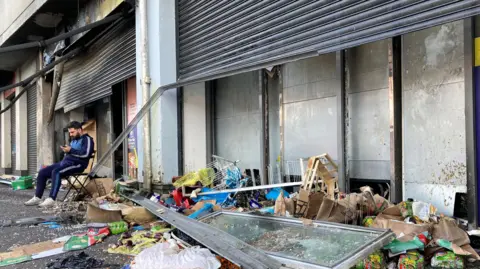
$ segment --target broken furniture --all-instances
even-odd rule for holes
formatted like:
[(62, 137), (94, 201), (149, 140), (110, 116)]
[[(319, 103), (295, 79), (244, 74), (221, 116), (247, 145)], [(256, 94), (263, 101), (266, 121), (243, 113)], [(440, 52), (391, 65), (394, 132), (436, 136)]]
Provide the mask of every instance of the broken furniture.
[(318, 188), (319, 183), (321, 184), (320, 189), (327, 194), (330, 199), (334, 199), (335, 193), (339, 192), (338, 183), (338, 168), (337, 166), (329, 155), (327, 153), (309, 158), (306, 171), (302, 179), (303, 184), (302, 189), (306, 190), (309, 194), (315, 182)]
[(388, 230), (367, 228), (319, 221), (314, 221), (309, 225), (305, 225), (302, 220), (277, 217), (271, 217), (224, 211), (225, 212), (216, 212), (204, 217), (201, 221), (208, 224), (212, 227), (232, 235), (244, 242), (265, 252), (271, 257), (280, 261), (292, 268), (313, 268), (317, 269), (332, 268), (349, 268), (354, 265), (360, 260), (389, 243), (394, 237), (394, 233)]

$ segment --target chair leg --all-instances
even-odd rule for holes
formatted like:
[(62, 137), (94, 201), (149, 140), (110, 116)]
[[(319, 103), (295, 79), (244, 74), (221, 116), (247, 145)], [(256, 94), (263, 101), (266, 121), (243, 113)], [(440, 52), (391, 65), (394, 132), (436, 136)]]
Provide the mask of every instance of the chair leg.
[(67, 192), (62, 201), (63, 203), (65, 201), (68, 196), (68, 195), (73, 187), (74, 186), (70, 187), (69, 187)]

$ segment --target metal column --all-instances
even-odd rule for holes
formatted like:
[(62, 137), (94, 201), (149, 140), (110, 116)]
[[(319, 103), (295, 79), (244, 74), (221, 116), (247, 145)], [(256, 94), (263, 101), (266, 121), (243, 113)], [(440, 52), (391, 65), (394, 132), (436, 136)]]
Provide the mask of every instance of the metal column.
[(261, 143), (262, 147), (262, 155), (261, 159), (262, 161), (262, 165), (260, 173), (261, 177), (261, 184), (264, 185), (272, 184), (272, 182), (269, 182), (269, 177), (268, 168), (270, 159), (269, 148), (269, 109), (268, 102), (269, 104), (268, 87), (268, 80), (266, 72), (263, 69), (259, 71), (260, 96), (260, 106), (262, 114), (262, 139)]
[(403, 199), (402, 194), (403, 187), (402, 184), (402, 165), (403, 161), (402, 130), (402, 81), (401, 44), (401, 36), (391, 38), (388, 46), (388, 61), (389, 83), (389, 112), (390, 134), (390, 184), (391, 202), (398, 203)]
[(212, 162), (212, 156), (215, 152), (215, 138), (214, 140), (215, 130), (214, 120), (215, 114), (215, 101), (214, 97), (215, 91), (214, 87), (215, 81), (206, 81), (205, 84), (205, 95), (206, 109), (205, 114), (206, 112), (206, 130), (207, 148), (206, 152), (207, 154), (206, 158), (207, 162)]
[(338, 164), (338, 185), (341, 192), (349, 191), (349, 182), (347, 182), (346, 171), (346, 161), (345, 146), (346, 142), (345, 137), (345, 119), (346, 115), (345, 110), (345, 100), (346, 96), (345, 91), (345, 51), (344, 50), (336, 52), (336, 67), (337, 73), (339, 77), (340, 87), (340, 91), (337, 96), (337, 152), (338, 156), (337, 160)]
[(480, 109), (475, 105), (480, 103), (480, 97), (478, 85), (475, 85), (475, 73), (479, 67), (474, 67), (474, 43), (475, 27), (474, 18), (469, 18), (464, 20), (464, 58), (465, 80), (465, 126), (466, 138), (467, 182), (468, 216), (468, 221), (475, 229), (478, 224), (478, 184), (477, 166), (480, 165), (480, 156), (478, 156), (480, 150), (480, 144), (478, 143), (477, 136), (480, 132)]

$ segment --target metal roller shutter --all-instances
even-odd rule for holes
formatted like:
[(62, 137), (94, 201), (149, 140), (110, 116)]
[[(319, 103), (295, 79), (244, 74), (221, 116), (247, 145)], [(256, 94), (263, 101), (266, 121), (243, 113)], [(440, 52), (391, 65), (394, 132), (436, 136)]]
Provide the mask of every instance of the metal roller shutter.
[(334, 1), (292, 1), (288, 0), (272, 1), (251, 0), (241, 1), (200, 1), (178, 0), (178, 12), (179, 74), (181, 79), (199, 78), (239, 69), (272, 65), (340, 50), (407, 33), (480, 14), (480, 1), (476, 0), (455, 1), (451, 0), (382, 0), (360, 1), (356, 0)]
[(27, 90), (27, 123), (28, 127), (27, 132), (28, 132), (27, 136), (28, 142), (28, 169), (29, 175), (34, 175), (37, 171), (37, 99), (36, 84)]
[(10, 108), (11, 114), (11, 160), (11, 165), (12, 171), (13, 173), (16, 169), (16, 111), (15, 106), (12, 106), (11, 110)]
[(60, 93), (56, 105), (56, 110), (63, 108), (65, 112), (87, 104), (105, 97), (111, 95), (111, 86), (135, 75), (136, 66), (135, 28), (133, 19), (116, 26), (98, 41), (91, 46), (85, 54), (82, 54), (69, 61), (65, 64)]

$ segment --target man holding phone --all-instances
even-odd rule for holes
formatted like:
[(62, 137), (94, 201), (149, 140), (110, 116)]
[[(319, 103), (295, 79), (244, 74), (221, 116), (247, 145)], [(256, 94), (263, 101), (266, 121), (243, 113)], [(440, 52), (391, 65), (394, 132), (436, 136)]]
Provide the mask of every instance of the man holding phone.
[[(82, 124), (76, 121), (71, 121), (67, 127), (71, 140), (70, 145), (60, 146), (60, 147), (65, 153), (64, 159), (60, 162), (43, 168), (38, 172), (35, 196), (24, 204), (29, 206), (38, 205), (42, 207), (49, 207), (55, 204), (55, 201), (61, 185), (61, 179), (70, 175), (83, 172), (87, 167), (94, 150), (94, 141), (89, 135), (83, 132)], [(52, 182), (52, 186), (49, 197), (42, 202), (41, 201), (48, 177)]]

